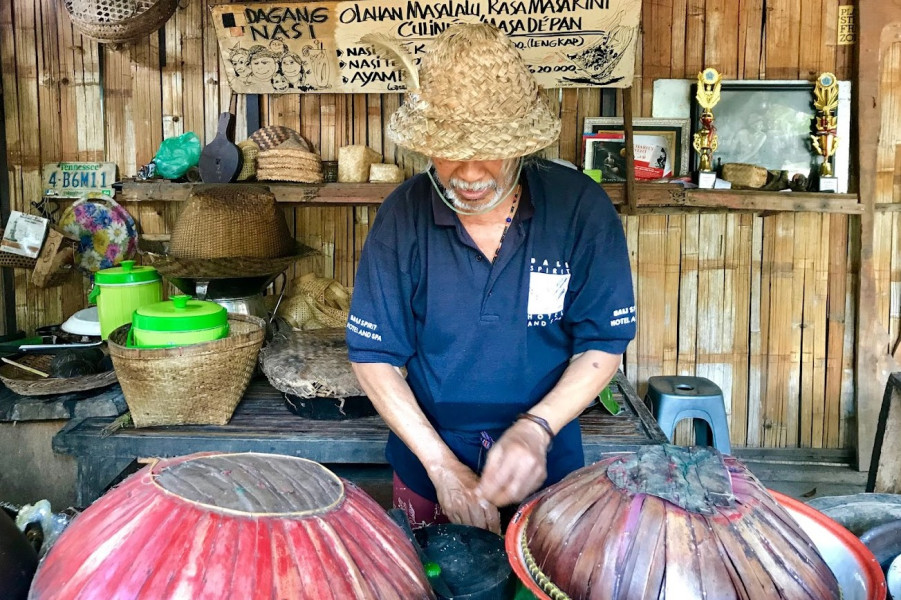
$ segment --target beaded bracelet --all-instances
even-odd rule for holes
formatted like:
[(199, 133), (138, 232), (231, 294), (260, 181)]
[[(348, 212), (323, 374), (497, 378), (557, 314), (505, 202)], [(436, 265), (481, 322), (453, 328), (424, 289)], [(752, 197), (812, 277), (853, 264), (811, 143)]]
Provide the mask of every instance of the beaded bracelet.
[(555, 435), (549, 423), (543, 418), (524, 411), (517, 416), (517, 420), (525, 419), (537, 424), (548, 434), (551, 442), (553, 442)]

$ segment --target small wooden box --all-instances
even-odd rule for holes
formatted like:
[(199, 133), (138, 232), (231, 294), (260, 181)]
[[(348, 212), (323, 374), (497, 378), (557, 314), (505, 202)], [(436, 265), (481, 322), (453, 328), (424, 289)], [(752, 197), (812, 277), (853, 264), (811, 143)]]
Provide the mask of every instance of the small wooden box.
[(39, 255), (32, 274), (32, 282), (36, 287), (45, 288), (52, 287), (62, 284), (74, 270), (74, 263), (75, 241), (65, 237), (62, 233), (51, 227), (48, 231), (47, 237)]

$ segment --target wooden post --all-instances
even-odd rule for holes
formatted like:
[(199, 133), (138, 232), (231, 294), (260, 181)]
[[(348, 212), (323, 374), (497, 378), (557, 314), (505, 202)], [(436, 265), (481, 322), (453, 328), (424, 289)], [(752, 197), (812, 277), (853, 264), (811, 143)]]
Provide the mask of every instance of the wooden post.
[(874, 450), (870, 467), (866, 492), (901, 494), (901, 373), (892, 373), (886, 386), (876, 432)]
[(858, 296), (857, 359), (857, 457), (859, 470), (869, 470), (882, 397), (882, 393), (891, 372), (901, 370), (889, 352), (890, 341), (888, 333), (877, 310), (877, 286), (874, 262), (875, 205), (880, 202), (892, 202), (892, 197), (878, 198), (877, 169), (883, 99), (882, 68), (885, 51), (893, 44), (901, 42), (901, 0), (858, 0), (858, 44), (856, 89), (858, 114), (857, 121), (859, 191), (864, 210), (860, 218), (860, 283)]
[(635, 214), (637, 202), (635, 184), (634, 153), (633, 118), (632, 116), (633, 112), (632, 97), (631, 93), (632, 89), (631, 86), (623, 89), (622, 99), (623, 103), (625, 148), (626, 152), (626, 165), (625, 196), (626, 206), (624, 210), (627, 214)]

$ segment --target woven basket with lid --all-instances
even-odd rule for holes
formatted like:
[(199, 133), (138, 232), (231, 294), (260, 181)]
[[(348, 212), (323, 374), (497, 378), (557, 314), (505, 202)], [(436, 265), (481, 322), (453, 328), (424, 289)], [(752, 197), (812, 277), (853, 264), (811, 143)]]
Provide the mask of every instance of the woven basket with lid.
[(178, 0), (65, 0), (64, 4), (74, 26), (83, 35), (102, 43), (120, 44), (136, 40), (158, 30), (174, 13), (178, 6)]
[(264, 340), (265, 322), (259, 317), (229, 314), (229, 336), (218, 340), (173, 348), (133, 348), (126, 345), (130, 325), (123, 325), (112, 332), (108, 338), (109, 352), (135, 427), (187, 424), (208, 424), (223, 425), (228, 422), (241, 399), (255, 369), (259, 352)]

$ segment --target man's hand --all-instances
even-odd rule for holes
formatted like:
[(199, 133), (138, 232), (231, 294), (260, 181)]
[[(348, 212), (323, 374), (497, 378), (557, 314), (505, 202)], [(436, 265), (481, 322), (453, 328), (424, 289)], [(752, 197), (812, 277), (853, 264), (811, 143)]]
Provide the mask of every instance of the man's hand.
[(500, 521), (498, 508), (476, 494), (480, 479), (473, 471), (461, 463), (454, 460), (452, 464), (444, 463), (429, 469), (429, 476), (436, 489), (438, 502), (442, 510), (453, 523), (476, 526), (500, 534)]
[(547, 451), (551, 438), (537, 423), (522, 419), (514, 423), (489, 450), (477, 491), (480, 496), (495, 506), (505, 506), (519, 502), (532, 492), (539, 488), (547, 477)]

